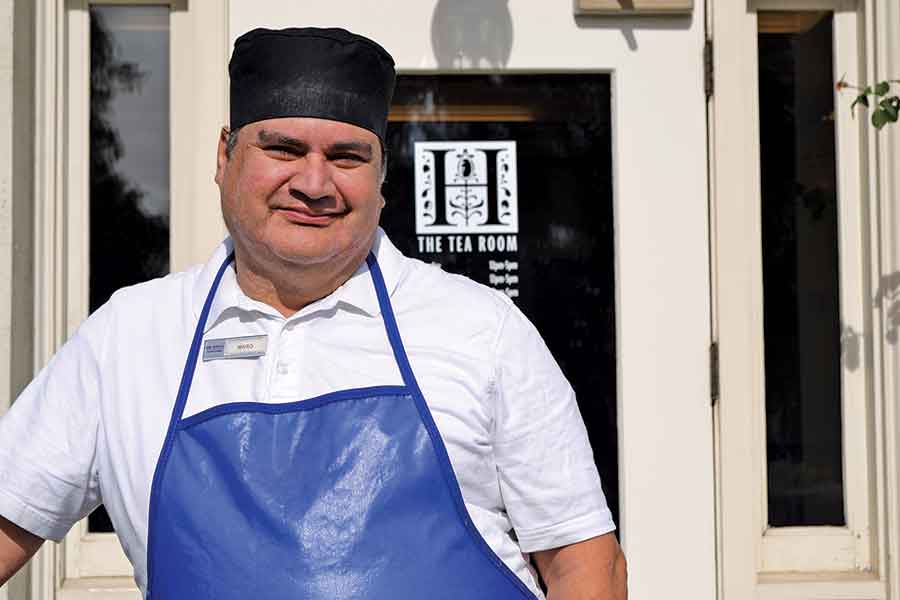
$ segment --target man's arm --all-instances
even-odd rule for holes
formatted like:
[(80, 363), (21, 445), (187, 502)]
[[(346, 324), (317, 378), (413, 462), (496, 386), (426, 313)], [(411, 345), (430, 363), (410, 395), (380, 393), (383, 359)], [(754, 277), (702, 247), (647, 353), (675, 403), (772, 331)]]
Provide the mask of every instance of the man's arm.
[(627, 575), (625, 558), (613, 533), (608, 533), (603, 535), (563, 547), (536, 552), (532, 554), (542, 577), (548, 587), (548, 600), (627, 600)]
[(45, 540), (21, 528), (4, 518), (0, 515), (0, 586), (4, 585), (36, 552)]

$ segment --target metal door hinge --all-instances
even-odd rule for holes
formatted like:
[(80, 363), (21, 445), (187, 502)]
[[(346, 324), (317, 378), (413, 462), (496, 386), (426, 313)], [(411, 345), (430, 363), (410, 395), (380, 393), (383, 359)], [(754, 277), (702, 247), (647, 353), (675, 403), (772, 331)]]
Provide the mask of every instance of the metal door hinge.
[(716, 405), (719, 399), (720, 392), (719, 383), (719, 348), (717, 342), (712, 342), (710, 346), (710, 379), (711, 401), (712, 406)]
[(713, 47), (713, 43), (711, 39), (706, 39), (704, 46), (704, 78), (705, 94), (708, 101), (714, 95), (714, 70)]

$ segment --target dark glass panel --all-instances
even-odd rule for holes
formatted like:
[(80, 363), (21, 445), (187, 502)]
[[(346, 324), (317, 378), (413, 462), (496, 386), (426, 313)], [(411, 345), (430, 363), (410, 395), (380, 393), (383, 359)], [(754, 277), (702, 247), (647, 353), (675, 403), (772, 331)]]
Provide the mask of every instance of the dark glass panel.
[(169, 8), (164, 6), (91, 6), (90, 215), (90, 305), (92, 311), (103, 303), (116, 289), (168, 273), (169, 259)]
[(831, 13), (799, 13), (790, 19), (784, 14), (761, 14), (759, 23), (768, 23), (759, 36), (763, 272), (768, 483), (768, 518), (771, 526), (845, 525), (843, 485), (838, 236)]
[[(443, 268), (506, 291), (538, 328), (577, 393), (609, 504), (618, 523), (619, 507), (616, 384), (610, 77), (604, 74), (560, 75), (502, 75), (399, 76), (388, 133), (389, 171), (383, 191), (388, 204), (382, 216), (382, 225), (403, 253), (441, 264)], [(437, 161), (424, 166), (419, 175), (447, 188), (447, 213), (430, 216), (436, 221), (452, 220), (453, 205), (465, 210), (454, 218), (483, 223), (459, 235), (420, 235), (416, 229), (415, 142), (447, 142), (457, 155), (438, 177), (435, 173)], [(516, 189), (518, 202), (518, 232), (512, 236), (476, 233), (480, 227), (502, 220)], [(512, 159), (484, 149), (490, 144), (458, 144), (462, 142), (515, 142), (517, 181), (503, 180)], [(488, 184), (480, 194), (469, 195), (479, 182)]]
[[(91, 312), (103, 304), (116, 289), (166, 274), (169, 267), (169, 6), (128, 6), (92, 5), (90, 9), (90, 51), (91, 69), (90, 92), (90, 242), (89, 299)], [(89, 531), (108, 532), (113, 529), (105, 510), (101, 507), (89, 517)]]

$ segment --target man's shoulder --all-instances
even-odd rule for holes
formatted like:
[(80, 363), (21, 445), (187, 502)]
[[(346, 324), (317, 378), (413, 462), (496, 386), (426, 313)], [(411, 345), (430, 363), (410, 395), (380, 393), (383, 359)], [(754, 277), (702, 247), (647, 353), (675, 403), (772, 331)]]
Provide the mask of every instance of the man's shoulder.
[(458, 319), (482, 326), (486, 324), (499, 324), (514, 305), (507, 295), (495, 289), (480, 283), (466, 276), (444, 270), (441, 265), (424, 262), (414, 258), (404, 257), (405, 264), (404, 274), (397, 286), (398, 301), (405, 308), (428, 311), (445, 318)]
[(158, 331), (170, 324), (179, 326), (191, 310), (194, 286), (203, 269), (203, 265), (196, 265), (184, 271), (174, 273), (118, 289), (109, 299), (86, 319), (79, 329), (79, 333), (96, 342), (115, 333), (126, 333), (131, 336), (139, 336), (144, 332)]
[(110, 298), (104, 307), (107, 311), (115, 313), (124, 312), (132, 314), (139, 310), (146, 310), (155, 313), (167, 310), (183, 310), (186, 303), (189, 304), (193, 295), (193, 289), (198, 277), (205, 266), (199, 263), (183, 271), (177, 272), (118, 289)]

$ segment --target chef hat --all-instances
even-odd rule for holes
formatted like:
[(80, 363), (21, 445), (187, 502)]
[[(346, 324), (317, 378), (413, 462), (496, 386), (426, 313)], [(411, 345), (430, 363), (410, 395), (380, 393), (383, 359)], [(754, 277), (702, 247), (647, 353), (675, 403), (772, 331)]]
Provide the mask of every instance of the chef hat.
[(371, 40), (338, 28), (294, 28), (275, 30), (258, 28), (241, 35), (236, 41), (229, 66), (230, 80), (230, 127), (234, 130), (246, 124), (265, 119), (285, 117), (313, 117), (345, 122), (370, 130), (383, 141), (385, 137), (386, 122), (394, 87), (395, 75), (393, 58), (383, 47)]

